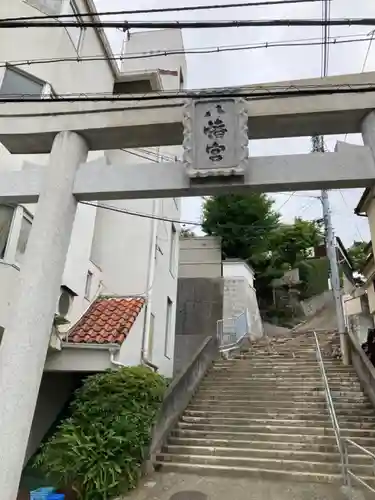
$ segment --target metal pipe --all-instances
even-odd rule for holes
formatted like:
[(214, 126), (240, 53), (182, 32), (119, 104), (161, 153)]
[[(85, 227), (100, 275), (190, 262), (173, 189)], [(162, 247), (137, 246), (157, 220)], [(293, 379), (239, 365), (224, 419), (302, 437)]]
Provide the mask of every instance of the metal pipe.
[(347, 468), (345, 464), (344, 449), (343, 441), (341, 437), (340, 427), (339, 426), (334, 406), (331, 393), (329, 386), (327, 377), (321, 352), (319, 341), (316, 332), (314, 332), (314, 337), (316, 345), (316, 352), (318, 364), (320, 369), (323, 382), (324, 391), (327, 404), (330, 415), (335, 436), (340, 455), (341, 466), (344, 483), (346, 486), (348, 483), (348, 475)]

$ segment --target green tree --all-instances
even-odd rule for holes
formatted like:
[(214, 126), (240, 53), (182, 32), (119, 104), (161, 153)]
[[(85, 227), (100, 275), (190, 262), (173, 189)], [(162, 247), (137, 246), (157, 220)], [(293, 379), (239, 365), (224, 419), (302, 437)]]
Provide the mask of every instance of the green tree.
[(314, 221), (307, 221), (296, 217), (293, 224), (281, 224), (277, 230), (272, 235), (270, 242), (274, 256), (275, 265), (288, 264), (291, 269), (309, 257), (309, 250), (323, 243), (324, 239), (323, 230), (321, 224)]
[(203, 209), (203, 230), (206, 234), (220, 237), (222, 241), (222, 250), (225, 258), (239, 258), (245, 260), (256, 267), (261, 257), (266, 253), (269, 247), (270, 234), (279, 226), (279, 214), (273, 210), (273, 200), (263, 194), (252, 193), (248, 195), (239, 195), (235, 194), (223, 195), (206, 199)]
[(368, 254), (368, 243), (364, 242), (354, 241), (353, 245), (348, 249), (348, 253), (351, 259), (355, 271), (360, 272), (364, 265), (366, 261)]
[(280, 216), (273, 208), (273, 200), (263, 194), (253, 193), (249, 195), (228, 195), (210, 198), (205, 201), (203, 212), (203, 229), (207, 234), (221, 237), (223, 256), (229, 258), (239, 258), (248, 262), (254, 269), (256, 274), (258, 295), (263, 304), (272, 301), (271, 281), (282, 276), (284, 272), (295, 267), (307, 258), (309, 249), (323, 242), (323, 233), (320, 224), (296, 218), (293, 224), (284, 224), (280, 222)]

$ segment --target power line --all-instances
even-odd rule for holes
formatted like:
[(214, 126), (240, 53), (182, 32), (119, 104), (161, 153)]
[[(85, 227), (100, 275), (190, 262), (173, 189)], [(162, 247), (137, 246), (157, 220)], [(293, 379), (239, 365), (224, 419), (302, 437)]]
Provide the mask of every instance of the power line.
[[(348, 209), (352, 216), (353, 216), (353, 213), (349, 206), (341, 189), (339, 189), (339, 192), (342, 198), (344, 203)], [(362, 235), (358, 225), (356, 221), (356, 220), (354, 221), (357, 233), (362, 241), (364, 241), (364, 239)]]
[[(2, 103), (42, 102), (51, 104), (57, 102), (133, 102), (187, 99), (218, 98), (242, 98), (249, 101), (254, 101), (275, 98), (287, 98), (325, 95), (365, 93), (375, 91), (375, 82), (368, 83), (350, 84), (346, 83), (340, 84), (304, 85), (298, 87), (294, 85), (266, 85), (252, 86), (252, 90), (247, 89), (239, 92), (237, 88), (223, 90), (219, 89), (182, 91), (161, 91), (143, 94), (121, 94), (115, 95), (109, 92), (83, 93), (67, 93), (54, 96), (50, 99), (43, 99), (39, 96), (34, 94), (8, 94), (0, 99)], [(130, 110), (135, 108), (111, 108), (83, 111), (53, 112), (54, 115), (83, 114), (101, 112), (117, 112), (121, 110)], [(34, 113), (25, 114), (11, 114), (18, 117), (51, 115), (51, 113)], [(158, 108), (169, 107), (181, 107), (183, 103), (179, 102), (171, 105), (159, 105)], [(137, 110), (144, 109), (138, 106)], [(145, 108), (150, 109), (150, 105)], [(0, 115), (2, 117), (10, 115)]]
[[(174, 7), (149, 9), (129, 10), (113, 11), (109, 11), (90, 13), (79, 13), (77, 17), (83, 18), (88, 17), (92, 17), (93, 15), (103, 17), (103, 16), (128, 15), (149, 14), (175, 12), (211, 10), (235, 8), (261, 7), (271, 5), (279, 5), (305, 3), (313, 3), (321, 1), (319, 0), (264, 0), (264, 1), (240, 3), (205, 5)], [(20, 20), (27, 21), (32, 20), (55, 19), (72, 19), (72, 14), (63, 14), (61, 15), (47, 15), (10, 18), (5, 18), (0, 21), (16, 21)]]
[[(79, 203), (85, 205), (91, 206), (95, 208), (99, 208), (127, 215), (143, 218), (157, 220), (179, 224), (183, 225), (187, 225), (197, 227), (203, 226), (202, 222), (181, 220), (165, 217), (155, 215), (142, 212), (134, 211), (121, 208), (101, 203), (89, 202), (84, 201), (80, 201)], [(228, 223), (224, 225), (228, 228), (229, 226), (246, 228), (251, 227), (255, 229), (264, 230), (266, 232), (273, 231), (271, 227), (254, 224), (241, 225)], [(224, 226), (218, 223), (218, 227), (222, 227)]]
[[(4, 61), (0, 63), (0, 68), (9, 67), (10, 64), (13, 67), (19, 67), (37, 65), (53, 64), (67, 62), (77, 62), (118, 61), (137, 60), (164, 57), (172, 55), (202, 55), (218, 53), (245, 51), (251, 50), (275, 48), (288, 48), (308, 46), (322, 46), (323, 42), (319, 39), (315, 38), (309, 38), (305, 39), (300, 39), (281, 41), (262, 42), (257, 44), (241, 45), (228, 45), (212, 47), (175, 50), (166, 50), (154, 51), (130, 54), (116, 54), (111, 57), (106, 57), (102, 55), (49, 58), (14, 60)], [(328, 40), (328, 45), (336, 45), (352, 43), (367, 42), (370, 35), (366, 34), (360, 35), (341, 35)]]
[(295, 26), (311, 27), (318, 26), (375, 26), (375, 18), (343, 18), (339, 19), (322, 20), (318, 19), (302, 19), (238, 20), (212, 21), (157, 21), (153, 22), (135, 21), (82, 21), (76, 20), (60, 22), (46, 20), (34, 21), (0, 21), (0, 28), (48, 28), (52, 27), (111, 28), (118, 28), (127, 31), (131, 29), (200, 29), (227, 28), (284, 26), (288, 27)]
[(282, 210), (293, 197), (296, 192), (292, 192), (287, 199), (277, 210), (278, 212)]
[(371, 36), (368, 47), (367, 52), (366, 52), (362, 68), (361, 72), (362, 74), (365, 70), (367, 63), (368, 59), (372, 44), (374, 37), (375, 31), (372, 31)]

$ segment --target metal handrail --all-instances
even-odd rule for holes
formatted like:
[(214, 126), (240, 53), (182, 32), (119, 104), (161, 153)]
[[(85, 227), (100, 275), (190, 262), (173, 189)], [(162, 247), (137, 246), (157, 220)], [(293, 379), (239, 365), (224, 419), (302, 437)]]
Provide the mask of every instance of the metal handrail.
[[(219, 346), (219, 351), (223, 353), (227, 353), (237, 349), (241, 344), (245, 338), (249, 335), (247, 317), (247, 308), (243, 312), (236, 316), (231, 318), (224, 318), (217, 321), (217, 335)], [(244, 333), (238, 338), (233, 342), (226, 344), (223, 343), (223, 330), (225, 321), (230, 321), (237, 322), (241, 317), (245, 317), (246, 322), (245, 329)], [(218, 326), (221, 325), (221, 328)]]
[(367, 488), (371, 492), (375, 493), (375, 489), (371, 487), (368, 483), (358, 476), (352, 471), (350, 469), (349, 458), (348, 445), (354, 446), (355, 448), (359, 450), (364, 454), (368, 456), (373, 459), (375, 466), (375, 454), (371, 452), (354, 441), (348, 438), (343, 439), (344, 447), (345, 464), (347, 475), (347, 484), (351, 491), (352, 486), (351, 483), (351, 478), (352, 478)]
[(321, 373), (323, 382), (325, 396), (336, 440), (338, 449), (340, 454), (340, 458), (342, 474), (345, 486), (348, 484), (348, 474), (344, 447), (338, 422), (327, 377), (322, 355), (318, 338), (316, 332), (314, 332), (314, 337), (316, 345), (316, 351), (317, 359)]

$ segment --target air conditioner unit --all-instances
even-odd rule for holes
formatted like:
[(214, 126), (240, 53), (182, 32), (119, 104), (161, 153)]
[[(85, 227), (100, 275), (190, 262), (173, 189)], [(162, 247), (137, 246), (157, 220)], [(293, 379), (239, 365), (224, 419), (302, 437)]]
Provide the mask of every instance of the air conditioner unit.
[(52, 329), (50, 343), (50, 349), (57, 351), (61, 351), (61, 340), (64, 335), (64, 331), (67, 331), (69, 322), (68, 323), (67, 317), (71, 309), (72, 304), (75, 296), (74, 292), (63, 285), (60, 290), (60, 295), (57, 302), (55, 314), (55, 320)]
[(61, 291), (60, 296), (57, 303), (57, 308), (56, 313), (59, 317), (64, 318), (66, 318), (69, 313), (74, 299), (73, 300), (73, 295), (69, 290), (64, 287), (61, 287)]

